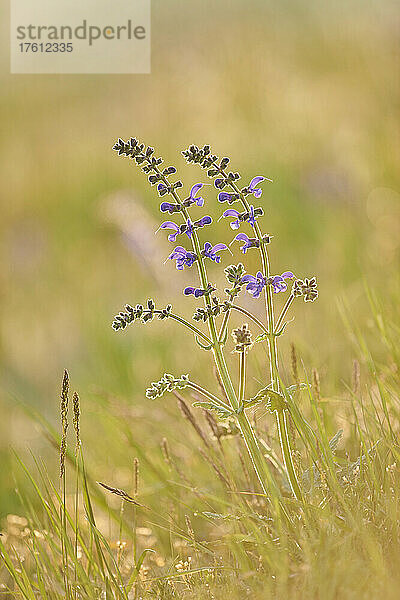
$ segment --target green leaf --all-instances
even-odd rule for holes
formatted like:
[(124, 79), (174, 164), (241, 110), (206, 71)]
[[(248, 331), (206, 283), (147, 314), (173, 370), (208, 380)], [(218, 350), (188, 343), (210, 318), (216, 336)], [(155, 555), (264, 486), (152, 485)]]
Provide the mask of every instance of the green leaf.
[(200, 341), (198, 336), (195, 336), (195, 339), (198, 345), (204, 350), (208, 351), (212, 348), (212, 344), (208, 344), (206, 345), (201, 342)]
[(210, 401), (197, 401), (192, 404), (193, 407), (198, 407), (207, 410), (215, 411), (221, 419), (225, 419), (234, 415), (235, 414), (232, 410), (228, 410), (221, 406)]
[(134, 568), (128, 583), (127, 586), (127, 592), (129, 593), (131, 590), (139, 574), (140, 570), (141, 567), (143, 563), (147, 553), (154, 553), (156, 552), (152, 549), (147, 548), (143, 550), (143, 551), (138, 559), (138, 560)]

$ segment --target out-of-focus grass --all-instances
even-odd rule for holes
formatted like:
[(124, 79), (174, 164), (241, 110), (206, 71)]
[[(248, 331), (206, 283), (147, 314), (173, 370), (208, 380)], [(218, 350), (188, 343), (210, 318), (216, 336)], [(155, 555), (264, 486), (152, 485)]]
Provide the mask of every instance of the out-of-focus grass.
[[(212, 3), (206, 2), (153, 2), (152, 69), (151, 76), (13, 76), (2, 72), (0, 99), (3, 134), (0, 144), (1, 244), (1, 342), (0, 513), (17, 512), (9, 446), (33, 448), (35, 455), (49, 456), (49, 442), (17, 406), (23, 401), (55, 424), (60, 373), (67, 366), (81, 392), (88, 464), (94, 479), (107, 479), (121, 487), (129, 482), (132, 457), (140, 454), (147, 494), (165, 494), (165, 479), (160, 478), (160, 440), (166, 435), (186, 470), (198, 469), (197, 486), (209, 487), (211, 473), (198, 467), (197, 444), (182, 435), (180, 417), (173, 400), (149, 407), (142, 390), (163, 371), (190, 372), (203, 379), (206, 367), (213, 376), (207, 353), (191, 353), (191, 339), (178, 335), (171, 323), (156, 324), (117, 335), (110, 328), (111, 317), (126, 301), (135, 302), (152, 295), (191, 315), (193, 305), (179, 294), (191, 275), (177, 274), (173, 265), (161, 266), (170, 249), (163, 236), (152, 236), (160, 217), (157, 199), (132, 164), (117, 159), (110, 150), (116, 136), (135, 135), (156, 146), (168, 161), (180, 168), (187, 188), (202, 176), (196, 169), (185, 166), (178, 152), (190, 143), (210, 143), (219, 155), (228, 155), (245, 180), (260, 173), (274, 179), (262, 196), (269, 232), (275, 236), (270, 250), (277, 273), (289, 268), (299, 275), (318, 275), (321, 296), (315, 306), (302, 308), (281, 347), (283, 375), (289, 379), (289, 343), (294, 340), (308, 369), (318, 367), (326, 395), (329, 434), (350, 417), (337, 398), (343, 398), (356, 349), (337, 308), (344, 297), (356, 326), (362, 331), (376, 360), (391, 374), (386, 342), (378, 335), (364, 289), (364, 279), (385, 297), (385, 321), (395, 315), (400, 295), (398, 274), (400, 229), (399, 158), (396, 109), (398, 104), (398, 11), (394, 2), (337, 2), (331, 5), (309, 2)], [(344, 446), (356, 456), (359, 451), (354, 423), (346, 426)], [(259, 381), (267, 376), (262, 348), (256, 353), (259, 369), (252, 375)], [(206, 196), (208, 214), (220, 215), (211, 187)], [(267, 415), (261, 416), (264, 429), (270, 426)], [(226, 233), (226, 224), (220, 223), (219, 233)]]

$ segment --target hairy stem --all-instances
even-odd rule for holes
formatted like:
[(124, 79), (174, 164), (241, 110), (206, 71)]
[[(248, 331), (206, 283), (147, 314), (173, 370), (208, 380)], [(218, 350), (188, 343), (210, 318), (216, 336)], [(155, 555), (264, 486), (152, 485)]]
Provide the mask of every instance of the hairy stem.
[(211, 344), (211, 339), (195, 326), (190, 323), (183, 318), (179, 316), (174, 314), (170, 314), (168, 318), (171, 318), (182, 324), (204, 340), (207, 344)]
[[(266, 284), (265, 289), (266, 310), (268, 333), (268, 343), (271, 381), (273, 390), (279, 392), (279, 375), (277, 349), (277, 341), (274, 332), (274, 314), (271, 285)], [(303, 500), (298, 482), (292, 456), (292, 452), (285, 414), (277, 414), (277, 422), (279, 433), (281, 448), (291, 488), (294, 495), (298, 500)], [(270, 275), (270, 270), (268, 253), (265, 245), (263, 242), (263, 235), (259, 225), (256, 221), (254, 228), (258, 240), (261, 257), (263, 273), (267, 279)], [(239, 197), (245, 210), (249, 211), (250, 207), (244, 195), (234, 182), (230, 182), (230, 186)], [(225, 171), (220, 170), (221, 174), (226, 177)]]
[(190, 381), (188, 385), (188, 387), (189, 387), (196, 391), (200, 394), (209, 399), (214, 403), (217, 404), (226, 410), (230, 411), (230, 407), (224, 402), (204, 388), (199, 385), (194, 383)]
[(232, 304), (231, 309), (238, 311), (245, 315), (255, 323), (256, 323), (261, 330), (266, 334), (269, 336), (269, 332), (268, 330), (262, 322), (254, 315), (251, 312), (241, 306), (233, 305)]
[(229, 310), (225, 312), (223, 320), (218, 337), (219, 343), (221, 344), (223, 339), (224, 339), (225, 334), (228, 324), (231, 308)]
[(286, 314), (288, 311), (295, 297), (292, 293), (288, 298), (286, 302), (276, 323), (275, 328), (275, 333), (278, 333)]
[(245, 396), (246, 376), (246, 353), (244, 349), (240, 354), (239, 363), (239, 389), (238, 394), (239, 404), (243, 402)]
[[(273, 489), (276, 495), (276, 485), (273, 481), (263, 455), (259, 447), (253, 430), (245, 413), (243, 412), (237, 415), (237, 421), (250, 456), (253, 466), (262, 489), (265, 494), (269, 495)], [(238, 400), (230, 377), (229, 372), (221, 346), (214, 318), (211, 314), (208, 321), (214, 359), (223, 387), (232, 407), (236, 411), (239, 407)], [(204, 290), (208, 287), (208, 282), (206, 270), (203, 257), (201, 255), (201, 250), (198, 236), (196, 231), (193, 231), (191, 238), (193, 249), (198, 258), (197, 263), (201, 284)], [(211, 307), (211, 301), (209, 296), (205, 294), (204, 299), (206, 306)], [(175, 190), (172, 190), (172, 194), (176, 201), (180, 204), (180, 199)], [(189, 215), (187, 210), (183, 207), (182, 212), (188, 220)], [(270, 485), (267, 487), (266, 482)]]
[[(168, 318), (175, 320), (189, 329), (196, 335), (203, 339), (207, 344), (211, 345), (212, 341), (208, 336), (195, 326), (182, 317), (171, 313), (168, 316)], [(159, 310), (154, 310), (152, 314), (163, 314), (163, 311)], [(149, 313), (152, 311), (145, 309), (142, 314)]]

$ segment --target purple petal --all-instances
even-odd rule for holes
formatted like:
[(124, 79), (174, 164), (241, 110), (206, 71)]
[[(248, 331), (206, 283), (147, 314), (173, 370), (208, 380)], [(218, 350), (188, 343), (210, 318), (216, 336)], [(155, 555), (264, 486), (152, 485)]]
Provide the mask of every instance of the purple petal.
[(195, 200), (195, 196), (198, 191), (202, 188), (204, 184), (200, 183), (196, 183), (198, 184), (193, 185), (190, 192), (190, 198), (193, 200)]
[(201, 207), (202, 206), (204, 205), (204, 198), (202, 197), (198, 197), (197, 199), (196, 197), (196, 202), (197, 206)]
[(248, 274), (246, 275), (244, 275), (241, 280), (242, 283), (250, 282), (254, 282), (255, 283), (257, 279), (256, 278), (255, 276)]
[(234, 239), (237, 240), (243, 241), (247, 243), (249, 241), (249, 237), (244, 233), (238, 233)]
[(160, 211), (163, 212), (168, 212), (173, 206), (172, 204), (167, 202), (162, 202), (160, 206)]
[(212, 246), (213, 245), (209, 242), (206, 242), (204, 245), (204, 251), (208, 253)]
[(179, 257), (183, 257), (186, 255), (187, 251), (181, 246), (177, 246), (170, 255), (169, 258), (172, 259)]
[(226, 249), (227, 249), (227, 245), (223, 243), (219, 243), (215, 245), (214, 246), (211, 251), (212, 254), (214, 254), (219, 251)]
[(240, 223), (239, 220), (237, 220), (230, 223), (230, 225), (231, 229), (235, 230), (239, 228), (240, 227)]
[(205, 225), (213, 223), (212, 222), (212, 218), (210, 216), (206, 216), (199, 220), (200, 227)]
[(286, 278), (290, 278), (290, 279), (294, 278), (294, 274), (292, 272), (288, 271), (283, 273), (282, 273), (281, 277), (284, 279)]
[(262, 194), (262, 190), (259, 188), (258, 188), (254, 190), (253, 194), (255, 198), (260, 198)]
[(168, 236), (168, 240), (172, 242), (175, 242), (177, 237), (179, 233), (179, 230), (177, 231), (176, 232), (169, 235)]
[(201, 296), (204, 295), (204, 290), (203, 290), (199, 288), (197, 288), (196, 290), (195, 288), (194, 295), (196, 298)]
[(257, 176), (253, 178), (250, 183), (249, 188), (252, 191), (254, 191), (254, 188), (260, 183), (266, 179), (264, 176)]
[(184, 290), (184, 295), (190, 295), (195, 293), (195, 288), (193, 287), (186, 287)]
[(237, 217), (240, 214), (237, 210), (233, 209), (227, 209), (223, 214), (222, 216), (224, 217), (233, 216)]
[(226, 192), (220, 192), (218, 195), (218, 201), (221, 202), (230, 201), (232, 197), (232, 195)]
[(176, 231), (179, 231), (179, 228), (177, 224), (173, 222), (169, 221), (165, 221), (160, 225), (159, 229), (172, 229)]

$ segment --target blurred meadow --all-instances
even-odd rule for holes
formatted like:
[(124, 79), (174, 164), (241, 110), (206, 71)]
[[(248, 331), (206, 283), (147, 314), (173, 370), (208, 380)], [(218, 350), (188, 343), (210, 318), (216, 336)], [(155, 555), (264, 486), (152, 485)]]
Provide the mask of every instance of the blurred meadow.
[[(173, 263), (162, 265), (171, 250), (164, 234), (153, 235), (160, 223), (159, 200), (133, 161), (120, 158), (111, 150), (116, 138), (136, 136), (177, 168), (187, 191), (197, 181), (208, 182), (204, 172), (187, 165), (179, 153), (190, 144), (210, 144), (216, 154), (229, 157), (245, 183), (259, 173), (274, 180), (264, 185), (265, 230), (274, 236), (269, 248), (274, 272), (290, 270), (305, 276), (317, 275), (320, 294), (313, 306), (302, 304), (280, 346), (281, 377), (292, 383), (290, 367), (292, 342), (309, 376), (313, 368), (319, 372), (322, 413), (329, 436), (344, 429), (339, 449), (356, 461), (360, 447), (349, 407), (354, 358), (360, 362), (362, 386), (376, 367), (384, 377), (398, 379), (398, 351), (388, 341), (387, 327), (395, 332), (400, 300), (399, 8), (395, 1), (152, 1), (152, 75), (39, 76), (8, 74), (8, 12), (2, 1), (1, 130), (0, 160), (0, 517), (3, 531), (9, 514), (23, 515), (16, 488), (29, 490), (13, 449), (31, 466), (31, 453), (45, 461), (47, 470), (57, 482), (58, 455), (38, 421), (40, 417), (58, 432), (60, 382), (65, 367), (81, 397), (81, 432), (89, 476), (118, 488), (130, 489), (134, 458), (139, 457), (143, 504), (179, 517), (196, 514), (196, 498), (189, 486), (196, 485), (214, 495), (221, 483), (199, 452), (196, 431), (182, 418), (175, 397), (167, 397), (150, 404), (143, 391), (164, 372), (184, 373), (217, 389), (209, 352), (194, 351), (191, 337), (176, 329), (173, 322), (134, 325), (118, 334), (111, 329), (112, 318), (126, 303), (144, 302), (150, 296), (162, 306), (171, 301), (175, 311), (190, 318), (196, 303), (182, 295), (182, 288), (193, 283), (192, 271), (177, 272)], [(179, 554), (171, 538), (149, 522), (145, 512), (139, 517), (147, 546), (157, 549), (158, 567)], [(178, 465), (189, 478), (186, 488), (169, 484), (177, 475), (168, 471), (159, 445), (167, 438)], [(266, 351), (262, 344), (253, 352), (256, 367), (249, 374), (251, 392), (267, 383)], [(332, 586), (331, 595), (311, 588), (300, 598), (363, 598), (364, 591), (351, 596)], [(222, 207), (217, 205), (215, 188), (204, 193), (208, 213), (217, 221)], [(261, 429), (274, 438), (274, 425), (268, 413), (255, 415)], [(118, 539), (105, 510), (99, 526), (107, 537)], [(198, 524), (202, 539), (217, 539), (213, 526)], [(262, 316), (263, 304), (246, 296), (244, 304)], [(227, 222), (218, 222), (218, 237), (226, 236)], [(225, 264), (243, 257), (234, 246), (234, 259), (224, 257)], [(210, 273), (222, 285), (221, 272)], [(115, 509), (115, 498), (102, 495)], [(257, 256), (248, 256), (257, 271)], [(180, 516), (179, 501), (186, 507)]]

